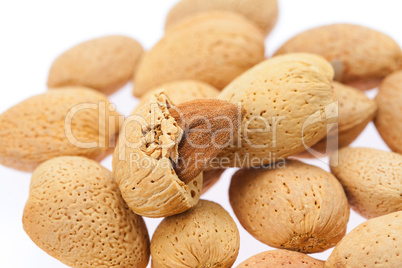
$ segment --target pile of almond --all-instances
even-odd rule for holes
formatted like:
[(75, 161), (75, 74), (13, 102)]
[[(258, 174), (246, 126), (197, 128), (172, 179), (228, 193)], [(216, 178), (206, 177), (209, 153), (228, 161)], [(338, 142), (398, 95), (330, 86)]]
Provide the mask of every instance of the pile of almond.
[[(146, 267), (151, 259), (151, 267), (232, 267), (243, 245), (239, 232), (242, 227), (254, 238), (276, 250), (256, 253), (237, 267), (402, 267), (402, 102), (402, 53), (400, 46), (387, 35), (359, 25), (336, 24), (310, 29), (290, 39), (269, 59), (265, 59), (264, 40), (275, 25), (278, 15), (277, 0), (256, 0), (256, 6), (245, 0), (182, 0), (168, 13), (165, 35), (146, 53), (138, 42), (127, 36), (105, 36), (76, 45), (54, 60), (48, 76), (48, 91), (25, 100), (0, 114), (0, 164), (12, 168), (33, 173), (27, 202), (23, 214), (23, 228), (34, 243), (51, 256), (72, 267)], [(224, 170), (241, 168), (234, 173), (229, 190), (230, 203), (240, 226), (220, 204), (201, 199), (202, 195), (218, 181)], [(372, 120), (392, 153), (374, 149), (348, 147)], [(125, 85), (133, 80), (133, 95), (141, 100), (127, 118), (117, 112), (119, 104), (111, 104), (107, 97)], [(351, 208), (368, 220), (350, 232), (346, 231)], [(302, 162), (304, 158), (318, 158), (330, 156), (328, 171)], [(164, 218), (150, 239), (143, 217)], [(328, 260), (318, 260), (306, 254), (322, 252), (334, 248)], [(113, 172), (98, 163), (113, 153)], [(369, 99), (364, 91), (380, 86), (376, 100)]]

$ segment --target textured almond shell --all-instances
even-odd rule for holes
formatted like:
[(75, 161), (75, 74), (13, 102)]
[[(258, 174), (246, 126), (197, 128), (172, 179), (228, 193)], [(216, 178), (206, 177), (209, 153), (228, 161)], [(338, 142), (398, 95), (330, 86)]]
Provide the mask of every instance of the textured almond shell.
[[(298, 53), (278, 56), (260, 63), (237, 78), (221, 92), (218, 98), (236, 104), (240, 103), (247, 113), (243, 120), (240, 136), (236, 135), (232, 146), (225, 148), (219, 156), (230, 160), (230, 166), (248, 167), (253, 165), (252, 160), (247, 161), (247, 159), (259, 160), (256, 166), (268, 164), (299, 153), (305, 150), (305, 146), (312, 146), (326, 135), (326, 120), (320, 120), (321, 116), (327, 106), (334, 102), (332, 87), (333, 69), (322, 57), (310, 54)], [(320, 121), (314, 123), (315, 118)], [(249, 133), (251, 129), (255, 133)]]
[[(109, 145), (113, 145), (119, 130), (118, 125), (119, 114), (107, 108), (111, 105), (105, 95), (86, 88), (68, 87), (56, 91), (51, 91), (31, 97), (12, 107), (0, 115), (0, 136), (5, 138), (0, 138), (0, 163), (9, 167), (25, 171), (32, 171), (41, 163), (49, 159), (59, 156), (83, 156), (100, 161), (111, 152)], [(76, 140), (72, 139), (70, 134), (65, 132), (65, 128), (70, 129), (65, 122), (66, 117), (73, 108), (79, 109), (80, 105), (89, 107), (75, 112), (71, 112), (72, 117), (71, 126), (72, 134)], [(86, 143), (93, 142), (99, 143), (93, 148), (82, 148), (76, 141)]]
[(402, 155), (369, 148), (343, 148), (330, 158), (331, 169), (332, 173), (336, 176), (343, 186), (348, 198), (351, 207), (361, 215), (367, 218), (371, 218), (402, 210)]
[(368, 89), (376, 87), (382, 78), (399, 68), (401, 63), (402, 53), (401, 49), (397, 43), (390, 37), (382, 33), (372, 29), (357, 25), (347, 24), (332, 24), (311, 29), (297, 35), (285, 43), (274, 55), (296, 52), (305, 52), (318, 54), (324, 57), (329, 61), (339, 62), (341, 66), (338, 76), (340, 82), (353, 85), (363, 89)]
[(177, 81), (169, 82), (161, 85), (156, 88), (152, 90), (141, 98), (139, 103), (133, 112), (133, 114), (138, 113), (143, 106), (149, 101), (150, 96), (159, 90), (163, 90), (165, 94), (169, 97), (171, 101), (177, 105), (187, 101), (198, 99), (212, 99), (217, 97), (219, 93), (217, 89), (203, 82), (195, 80), (179, 80)]
[(235, 261), (239, 252), (240, 240), (239, 232), (235, 223), (228, 213), (219, 205), (213, 202), (204, 200), (200, 200), (198, 204), (193, 208), (183, 213), (173, 216), (165, 218), (160, 224), (153, 235), (151, 243), (152, 268), (169, 268), (173, 267), (177, 268), (198, 267), (231, 267)]
[[(178, 146), (183, 134), (183, 130), (178, 125), (174, 118), (169, 113), (168, 108), (174, 105), (162, 91), (158, 91), (150, 98), (149, 103), (142, 108), (138, 115), (133, 115), (124, 122), (118, 142), (113, 157), (113, 170), (117, 183), (128, 206), (137, 214), (149, 217), (164, 217), (180, 213), (196, 205), (201, 193), (203, 177), (202, 173), (187, 185), (177, 177), (171, 162), (177, 163), (178, 157)], [(161, 147), (153, 137), (161, 137)]]
[(24, 229), (31, 239), (43, 250), (53, 257), (72, 267), (146, 267), (149, 259), (149, 239), (146, 227), (142, 218), (131, 211), (126, 205), (114, 180), (112, 173), (94, 161), (81, 157), (60, 157), (49, 160), (38, 167), (33, 174), (29, 194), (29, 198), (25, 206), (23, 217), (23, 225)]
[(224, 10), (234, 12), (242, 15), (254, 23), (264, 34), (268, 35), (275, 25), (278, 18), (278, 0), (254, 0), (252, 5), (249, 0), (182, 0), (173, 7), (168, 14), (164, 28), (169, 29), (174, 24), (180, 22), (183, 18), (187, 18), (189, 16), (193, 16), (199, 13), (215, 10)]
[(288, 160), (284, 167), (252, 169), (242, 169), (234, 174), (229, 191), (230, 202), (237, 217), (244, 228), (253, 236), (260, 241), (272, 247), (292, 250), (307, 253), (314, 253), (323, 251), (334, 246), (345, 234), (350, 211), (346, 197), (341, 185), (333, 175), (317, 167), (305, 164), (298, 161)]
[(371, 219), (361, 224), (350, 232), (340, 241), (331, 254), (325, 264), (326, 268), (376, 267), (397, 268), (401, 268), (402, 258), (402, 212), (396, 212), (387, 215)]
[[(132, 113), (133, 114), (137, 114), (142, 108), (145, 105), (149, 102), (150, 98), (156, 91), (161, 90), (165, 93), (174, 104), (180, 104), (187, 101), (198, 99), (211, 99), (216, 98), (219, 93), (217, 89), (211, 86), (206, 83), (196, 80), (180, 80), (166, 83), (152, 90), (140, 99), (139, 103)], [(219, 179), (224, 170), (224, 169), (220, 170), (212, 170), (203, 172), (203, 185), (201, 194), (203, 194), (209, 190)]]
[[(338, 126), (331, 129), (327, 136), (312, 147), (312, 149), (320, 153), (324, 156), (340, 148), (350, 145), (361, 133), (365, 129), (369, 122), (371, 122), (375, 116), (377, 111), (377, 106), (375, 102), (367, 97), (364, 93), (352, 87), (337, 82), (333, 82), (334, 96), (339, 105), (337, 122)], [(327, 152), (327, 142), (331, 143), (338, 142), (336, 148), (329, 147)], [(298, 156), (311, 157), (309, 153), (306, 152)]]
[(397, 71), (386, 78), (381, 85), (378, 94), (375, 99), (378, 107), (378, 111), (375, 123), (377, 129), (383, 139), (393, 152), (402, 153), (402, 141), (401, 137), (402, 129), (402, 71)]
[(293, 251), (285, 250), (271, 250), (269, 251), (263, 252), (253, 256), (241, 263), (235, 268), (247, 268), (245, 267), (254, 268), (278, 268), (282, 267), (295, 268), (323, 268), (325, 262), (311, 257), (305, 254)]
[(136, 41), (128, 37), (122, 36), (106, 36), (87, 41), (79, 44), (71, 48), (56, 58), (51, 67), (49, 72), (48, 83), (48, 87), (53, 88), (65, 86), (86, 86), (100, 91), (106, 94), (110, 94), (121, 87), (128, 82), (133, 75), (137, 64), (143, 51), (142, 46)]
[(140, 97), (150, 90), (164, 83), (184, 79), (195, 79), (203, 81), (219, 89), (223, 88), (237, 76), (264, 59), (264, 37), (253, 24), (241, 16), (230, 12), (216, 11), (197, 15), (184, 20), (167, 32), (163, 38), (144, 56), (134, 78), (134, 96)]

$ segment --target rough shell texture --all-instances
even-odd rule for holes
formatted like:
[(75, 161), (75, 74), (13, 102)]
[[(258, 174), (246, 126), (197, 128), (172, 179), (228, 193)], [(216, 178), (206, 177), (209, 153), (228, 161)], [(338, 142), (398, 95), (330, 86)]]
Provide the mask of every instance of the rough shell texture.
[(239, 13), (257, 25), (262, 32), (267, 35), (276, 24), (278, 17), (278, 0), (255, 0), (251, 6), (249, 0), (182, 0), (172, 8), (167, 17), (166, 22), (166, 29), (184, 18), (203, 12), (214, 10), (224, 10)]
[(258, 29), (250, 22), (241, 16), (230, 12), (217, 11), (200, 14), (186, 19), (168, 31), (165, 35), (143, 58), (134, 78), (134, 96), (141, 97), (149, 90), (167, 82), (183, 79), (197, 79), (205, 82), (219, 89), (223, 88), (236, 77), (251, 67), (264, 59), (264, 38)]
[(217, 89), (203, 82), (195, 80), (180, 80), (163, 84), (152, 90), (141, 98), (140, 102), (133, 112), (133, 114), (138, 113), (144, 104), (148, 103), (150, 96), (159, 90), (163, 90), (166, 95), (170, 98), (172, 102), (176, 104), (180, 104), (184, 102), (196, 99), (212, 99), (217, 97), (219, 93)]
[(359, 25), (343, 24), (333, 24), (308, 30), (294, 37), (284, 44), (274, 55), (295, 52), (305, 52), (318, 54), (324, 57), (329, 61), (339, 62), (341, 66), (338, 76), (340, 82), (353, 85), (363, 89), (368, 89), (376, 87), (382, 78), (400, 67), (402, 55), (401, 49), (397, 43), (390, 37), (380, 32)]
[(325, 263), (325, 267), (330, 268), (348, 268), (373, 267), (400, 268), (402, 261), (402, 212), (396, 212), (390, 214), (369, 220), (361, 224), (345, 236), (337, 245)]
[(149, 259), (149, 239), (146, 227), (142, 218), (131, 211), (125, 203), (115, 182), (112, 173), (94, 161), (81, 157), (60, 157), (49, 160), (38, 167), (33, 174), (28, 198), (23, 215), (23, 225), (24, 229), (31, 239), (45, 252), (69, 266), (74, 267), (146, 267)]
[(181, 214), (169, 217), (163, 220), (156, 230), (152, 238), (151, 245), (152, 267), (157, 268), (164, 267), (168, 268), (173, 267), (177, 268), (198, 267), (231, 267), (235, 261), (239, 251), (240, 239), (238, 230), (235, 223), (228, 213), (219, 205), (211, 201), (200, 200), (200, 202), (193, 208)]
[[(339, 105), (337, 122), (338, 126), (331, 129), (325, 138), (310, 148), (322, 155), (317, 155), (314, 151), (314, 156), (325, 156), (330, 153), (331, 153), (340, 148), (350, 145), (361, 133), (366, 127), (369, 122), (373, 120), (377, 110), (377, 106), (375, 102), (367, 97), (364, 93), (352, 87), (337, 82), (333, 82), (333, 86), (335, 99), (338, 101), (338, 107)], [(310, 153), (305, 153), (301, 156), (311, 157)]]
[(390, 148), (395, 152), (402, 153), (402, 140), (400, 136), (402, 132), (402, 71), (397, 71), (386, 78), (381, 85), (378, 94), (375, 99), (378, 107), (378, 112), (375, 120), (375, 124), (379, 133)]
[(322, 57), (310, 54), (297, 53), (274, 57), (259, 64), (237, 78), (220, 93), (219, 98), (236, 104), (240, 103), (247, 113), (243, 120), (240, 135), (235, 135), (233, 145), (224, 149), (220, 155), (221, 158), (229, 159), (231, 166), (248, 167), (271, 163), (304, 151), (306, 146), (311, 146), (326, 136), (326, 127), (327, 121), (321, 117), (330, 116), (335, 112), (336, 107), (331, 86), (333, 74), (333, 69)]
[[(93, 90), (82, 88), (66, 88), (55, 91), (51, 91), (31, 97), (12, 107), (0, 115), (0, 163), (6, 166), (25, 171), (32, 171), (41, 163), (49, 159), (59, 156), (83, 156), (100, 161), (111, 152), (109, 145), (113, 147), (118, 131), (118, 113), (110, 108), (108, 99), (102, 94)], [(69, 122), (71, 118), (71, 126)]]
[(229, 192), (230, 202), (237, 217), (245, 229), (258, 240), (272, 247), (287, 249), (307, 253), (321, 252), (336, 245), (345, 234), (350, 212), (346, 196), (340, 184), (333, 175), (319, 168), (296, 161), (287, 161), (284, 167), (252, 169), (242, 169), (233, 176)]
[(247, 268), (245, 267), (254, 268), (278, 268), (282, 267), (295, 268), (316, 268), (324, 268), (324, 261), (318, 260), (309, 256), (305, 254), (293, 251), (285, 250), (271, 250), (253, 256), (248, 259), (240, 264), (237, 268)]
[(50, 70), (48, 80), (48, 87), (52, 88), (64, 86), (86, 86), (100, 91), (106, 94), (110, 94), (121, 87), (130, 80), (134, 73), (137, 64), (143, 51), (142, 46), (136, 41), (128, 37), (122, 36), (107, 36), (87, 41), (77, 45), (60, 55), (53, 63)]
[(402, 155), (369, 148), (344, 148), (330, 158), (331, 172), (336, 176), (343, 186), (348, 198), (351, 207), (364, 217), (371, 218), (402, 210)]
[(203, 178), (201, 174), (188, 184), (181, 181), (174, 171), (172, 162), (177, 163), (178, 159), (178, 146), (183, 135), (183, 131), (171, 115), (168, 110), (173, 104), (163, 92), (159, 91), (152, 96), (148, 104), (143, 107), (138, 115), (132, 115), (125, 120), (113, 157), (113, 171), (124, 198), (130, 208), (137, 214), (149, 217), (164, 217), (180, 213), (196, 205), (201, 193)]

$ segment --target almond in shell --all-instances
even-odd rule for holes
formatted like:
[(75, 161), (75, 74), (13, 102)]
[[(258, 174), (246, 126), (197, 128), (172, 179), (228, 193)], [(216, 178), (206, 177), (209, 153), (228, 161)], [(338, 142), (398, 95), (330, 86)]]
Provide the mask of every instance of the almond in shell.
[(0, 138), (0, 163), (9, 167), (25, 171), (32, 171), (41, 163), (52, 158), (60, 156), (82, 156), (99, 161), (111, 153), (119, 130), (119, 116), (114, 107), (103, 94), (91, 89), (79, 87), (67, 87), (62, 89), (51, 91), (31, 97), (10, 108), (0, 115), (0, 136), (5, 138)]
[(354, 210), (364, 217), (371, 218), (402, 210), (402, 155), (395, 153), (368, 148), (343, 148), (330, 157), (331, 171), (338, 179), (344, 188), (351, 206)]
[(383, 33), (363, 26), (350, 24), (333, 24), (322, 26), (308, 30), (297, 35), (285, 43), (274, 55), (289, 53), (300, 52), (314, 53), (323, 56), (329, 61), (333, 63), (336, 70), (336, 77), (338, 81), (358, 88), (365, 89), (375, 88), (385, 76), (400, 68), (401, 65), (402, 53), (400, 46), (390, 37)]
[(280, 166), (277, 164), (270, 167), (255, 169), (242, 169), (235, 173), (232, 179), (229, 191), (230, 203), (237, 217), (244, 228), (253, 236), (260, 241), (272, 247), (297, 251), (304, 253), (312, 253), (321, 252), (335, 246), (345, 234), (350, 211), (346, 196), (341, 185), (333, 175), (317, 167), (305, 164), (299, 161), (289, 160)]
[(134, 78), (134, 96), (141, 97), (153, 88), (168, 82), (184, 79), (196, 79), (207, 83), (220, 90), (239, 75), (264, 59), (264, 37), (256, 26), (240, 15), (234, 13), (222, 11), (214, 11), (188, 17), (167, 31), (165, 35), (143, 58)]

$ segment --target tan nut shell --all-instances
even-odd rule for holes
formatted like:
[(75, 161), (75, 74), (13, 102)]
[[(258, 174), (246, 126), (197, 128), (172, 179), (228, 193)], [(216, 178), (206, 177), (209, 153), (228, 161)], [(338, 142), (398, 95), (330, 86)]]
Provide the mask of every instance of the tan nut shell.
[(54, 61), (49, 72), (48, 83), (48, 87), (55, 88), (65, 86), (83, 86), (92, 88), (100, 91), (106, 94), (111, 94), (128, 82), (133, 75), (137, 64), (143, 51), (142, 46), (136, 41), (128, 37), (122, 36), (106, 36), (87, 41), (79, 44), (73, 47), (62, 54)]
[(325, 262), (311, 257), (305, 254), (293, 251), (285, 250), (271, 250), (269, 251), (263, 252), (253, 256), (248, 259), (240, 264), (235, 268), (278, 268), (282, 267), (295, 268), (323, 268)]
[(114, 180), (112, 173), (94, 161), (81, 157), (58, 157), (50, 160), (40, 165), (33, 174), (29, 194), (29, 198), (25, 206), (23, 217), (23, 225), (24, 229), (31, 239), (45, 252), (69, 266), (74, 267), (146, 267), (149, 259), (149, 239), (146, 227), (142, 218), (131, 211), (126, 205)]
[(348, 84), (364, 89), (370, 89), (376, 87), (382, 78), (399, 68), (401, 63), (402, 53), (401, 49), (397, 43), (390, 37), (382, 33), (372, 29), (357, 25), (347, 24), (332, 24), (311, 29), (301, 33), (286, 42), (274, 55), (296, 52), (305, 52), (318, 54), (324, 57), (329, 61), (339, 62), (341, 66), (338, 76), (340, 82)]
[[(203, 82), (196, 80), (179, 80), (177, 81), (171, 82), (161, 85), (147, 94), (141, 98), (139, 103), (132, 113), (133, 114), (139, 113), (143, 106), (149, 102), (150, 98), (155, 92), (159, 90), (163, 90), (166, 95), (169, 96), (170, 100), (176, 105), (187, 101), (198, 99), (211, 99), (216, 98), (219, 93), (217, 89)], [(220, 170), (211, 170), (203, 172), (203, 183), (201, 195), (202, 194), (206, 193), (219, 179), (224, 170), (224, 169)]]
[[(334, 101), (331, 84), (333, 75), (333, 68), (322, 57), (310, 54), (298, 53), (278, 56), (263, 62), (252, 68), (237, 78), (221, 92), (218, 98), (236, 104), (241, 103), (242, 107), (248, 112), (243, 120), (240, 136), (235, 135), (233, 145), (223, 150), (220, 156), (229, 159), (231, 166), (247, 167), (268, 164), (299, 153), (305, 150), (305, 146), (311, 146), (323, 138), (326, 134), (326, 120), (321, 120), (321, 113), (327, 111), (326, 107)], [(252, 159), (259, 160), (253, 163)]]
[[(86, 88), (68, 87), (55, 91), (50, 91), (29, 98), (12, 107), (0, 115), (0, 163), (9, 167), (25, 171), (32, 171), (41, 163), (49, 159), (59, 156), (83, 156), (100, 161), (111, 152), (109, 145), (113, 145), (115, 139), (118, 133), (118, 113), (109, 109), (109, 101), (103, 94)], [(65, 131), (71, 129), (65, 120), (71, 118), (71, 126), (72, 134)], [(92, 141), (98, 144), (91, 145)]]
[[(367, 97), (364, 93), (354, 88), (337, 82), (333, 82), (334, 95), (339, 104), (337, 124), (338, 122), (338, 128), (334, 127), (325, 138), (311, 148), (324, 156), (340, 148), (350, 145), (361, 133), (366, 127), (370, 121), (372, 121), (377, 111), (377, 106), (375, 102)], [(307, 157), (311, 157), (312, 155), (306, 152), (298, 156)], [(331, 144), (338, 145), (333, 147)]]
[(396, 212), (387, 215), (371, 219), (361, 224), (345, 236), (337, 245), (325, 263), (325, 267), (330, 268), (349, 268), (372, 267), (400, 268), (402, 261), (402, 212)]
[(152, 268), (169, 268), (173, 267), (177, 268), (198, 267), (231, 267), (235, 261), (239, 252), (240, 240), (239, 232), (235, 223), (228, 213), (219, 205), (213, 202), (204, 200), (200, 200), (200, 202), (193, 208), (181, 214), (165, 218), (160, 224), (153, 235), (151, 243)]
[(276, 24), (278, 17), (278, 0), (254, 0), (251, 5), (249, 0), (182, 0), (171, 9), (167, 16), (165, 28), (169, 29), (171, 25), (178, 23), (184, 18), (203, 12), (214, 10), (224, 10), (234, 12), (242, 15), (257, 25), (262, 32), (267, 35)]
[(336, 245), (345, 234), (350, 211), (345, 194), (340, 184), (333, 175), (317, 167), (305, 164), (301, 162), (291, 160), (286, 162), (284, 167), (252, 169), (242, 169), (233, 176), (229, 191), (230, 202), (237, 217), (244, 228), (258, 240), (272, 247), (292, 250), (307, 253), (321, 252)]
[(264, 59), (264, 37), (253, 24), (241, 16), (230, 12), (216, 11), (201, 14), (187, 18), (167, 32), (163, 38), (144, 56), (134, 78), (134, 96), (140, 97), (150, 90), (164, 83), (184, 79), (197, 79), (205, 82), (219, 89), (223, 88), (236, 77), (251, 67)]
[(150, 97), (149, 103), (143, 107), (138, 115), (132, 115), (125, 120), (113, 157), (113, 170), (117, 183), (128, 206), (137, 214), (149, 217), (164, 217), (181, 213), (197, 204), (201, 193), (203, 178), (201, 174), (187, 185), (177, 177), (171, 161), (178, 163), (178, 146), (183, 134), (183, 130), (178, 125), (174, 118), (169, 113), (168, 108), (174, 105), (163, 92), (159, 91)]
[(351, 206), (354, 210), (364, 217), (371, 218), (402, 210), (402, 155), (398, 154), (374, 149), (364, 148), (343, 148), (330, 158), (331, 169), (332, 173), (336, 176), (343, 186)]
[(377, 116), (374, 122), (378, 131), (383, 139), (393, 152), (402, 153), (402, 141), (401, 137), (402, 129), (402, 71), (397, 71), (386, 78), (382, 83), (380, 87), (379, 92), (375, 99), (378, 106), (378, 111)]
[(142, 97), (138, 105), (132, 113), (135, 114), (139, 112), (142, 106), (148, 102), (150, 97), (154, 93), (159, 90), (163, 90), (166, 95), (170, 98), (172, 102), (176, 104), (180, 104), (184, 102), (196, 99), (205, 99), (203, 98), (212, 99), (218, 96), (219, 92), (217, 89), (203, 82), (195, 80), (179, 80), (163, 84), (152, 90), (148, 93)]

